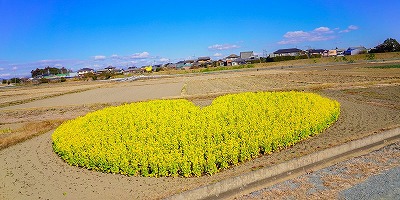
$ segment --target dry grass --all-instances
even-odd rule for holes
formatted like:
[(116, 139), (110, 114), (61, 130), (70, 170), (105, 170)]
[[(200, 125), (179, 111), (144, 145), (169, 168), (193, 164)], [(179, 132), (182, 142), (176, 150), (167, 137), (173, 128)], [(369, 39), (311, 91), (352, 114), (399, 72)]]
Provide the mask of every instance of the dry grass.
[(22, 127), (15, 130), (9, 129), (11, 128), (2, 129), (0, 132), (2, 133), (0, 139), (0, 150), (6, 148), (10, 146), (29, 139), (54, 129), (60, 125), (64, 120), (45, 120), (47, 121), (31, 122), (26, 124)]

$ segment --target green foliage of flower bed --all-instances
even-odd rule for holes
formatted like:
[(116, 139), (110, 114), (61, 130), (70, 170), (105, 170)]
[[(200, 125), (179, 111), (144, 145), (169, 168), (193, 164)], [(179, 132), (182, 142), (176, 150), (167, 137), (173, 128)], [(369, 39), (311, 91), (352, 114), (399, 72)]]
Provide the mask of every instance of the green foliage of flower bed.
[(115, 107), (109, 107), (63, 123), (52, 135), (54, 151), (69, 164), (106, 172), (156, 177), (163, 176), (200, 176), (206, 174), (212, 175), (221, 170), (248, 160), (292, 145), (306, 138), (321, 132), (337, 120), (340, 112), (340, 106), (338, 102), (311, 93), (293, 92), (261, 92), (257, 93), (246, 93), (226, 95), (216, 98), (210, 106), (201, 108), (186, 100), (157, 100), (128, 104)]

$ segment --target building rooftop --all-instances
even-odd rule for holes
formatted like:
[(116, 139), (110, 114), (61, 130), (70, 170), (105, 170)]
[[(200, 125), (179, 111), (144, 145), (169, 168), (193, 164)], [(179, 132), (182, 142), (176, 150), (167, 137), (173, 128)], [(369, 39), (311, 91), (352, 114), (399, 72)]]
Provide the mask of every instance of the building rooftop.
[(301, 52), (302, 50), (295, 48), (291, 48), (287, 49), (280, 49), (274, 52), (274, 54), (279, 54), (290, 53), (294, 53)]

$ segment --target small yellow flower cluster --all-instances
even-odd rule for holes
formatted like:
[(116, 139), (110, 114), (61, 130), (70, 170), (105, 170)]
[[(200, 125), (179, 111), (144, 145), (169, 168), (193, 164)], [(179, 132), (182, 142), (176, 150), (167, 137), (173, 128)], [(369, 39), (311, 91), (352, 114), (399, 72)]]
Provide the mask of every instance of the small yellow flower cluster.
[(294, 92), (264, 92), (252, 93), (248, 92), (217, 97), (209, 107), (199, 108), (189, 101), (183, 99), (175, 100), (157, 100), (129, 104), (106, 108), (66, 122), (56, 129), (52, 137), (54, 151), (69, 164), (106, 172), (155, 177), (166, 176), (200, 176), (204, 174), (212, 175), (221, 170), (245, 161), (292, 145), (310, 136), (320, 133), (337, 120), (340, 112), (340, 107), (339, 103), (312, 93)]

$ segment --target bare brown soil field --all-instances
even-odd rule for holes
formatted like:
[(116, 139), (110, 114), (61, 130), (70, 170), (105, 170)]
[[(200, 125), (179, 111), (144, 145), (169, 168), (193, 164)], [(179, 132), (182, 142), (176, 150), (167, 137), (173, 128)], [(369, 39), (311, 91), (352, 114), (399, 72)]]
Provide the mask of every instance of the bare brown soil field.
[(0, 110), (7, 110), (26, 109), (50, 107), (57, 108), (68, 106), (90, 105), (95, 104), (122, 103), (148, 100), (153, 99), (166, 98), (180, 95), (183, 85), (183, 81), (178, 81), (168, 78), (157, 80), (154, 79), (150, 80), (144, 80), (132, 82), (123, 82), (121, 83), (115, 82), (104, 84), (99, 87), (94, 88), (85, 91), (69, 93), (64, 95), (51, 98), (47, 98), (22, 104), (15, 105), (2, 108)]
[(76, 82), (54, 83), (50, 84), (30, 85), (22, 87), (10, 88), (0, 88), (0, 107), (4, 107), (28, 102), (51, 97), (62, 95), (69, 93), (73, 93), (80, 92), (92, 89), (103, 86), (103, 87), (110, 83), (100, 82), (94, 82), (85, 82), (83, 85), (82, 82)]
[[(174, 177), (155, 178), (133, 177), (96, 172), (67, 165), (51, 150), (51, 131), (19, 144), (8, 147), (0, 151), (0, 199), (144, 199), (157, 199), (224, 179), (264, 167), (269, 166), (353, 140), (377, 133), (383, 130), (400, 126), (400, 69), (381, 69), (364, 67), (375, 64), (347, 64), (349, 65), (319, 66), (268, 69), (264, 68), (195, 75), (125, 83), (115, 83), (99, 88), (36, 101), (20, 105), (4, 107), (0, 113), (0, 130), (6, 130), (0, 136), (0, 141), (19, 133), (27, 124), (53, 120), (62, 120), (70, 119), (107, 106), (120, 104), (124, 102), (139, 101), (155, 98), (186, 98), (201, 106), (207, 106), (214, 97), (224, 94), (248, 91), (264, 91), (301, 90), (318, 93), (341, 102), (341, 115), (336, 123), (324, 132), (281, 151), (252, 160), (210, 176), (188, 178)], [(59, 102), (63, 98), (62, 104), (49, 104)]]

